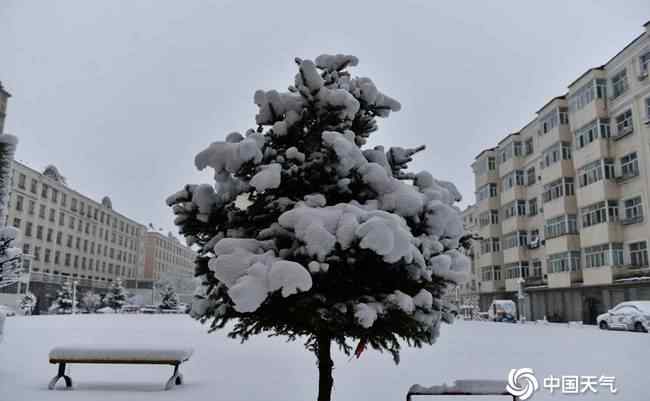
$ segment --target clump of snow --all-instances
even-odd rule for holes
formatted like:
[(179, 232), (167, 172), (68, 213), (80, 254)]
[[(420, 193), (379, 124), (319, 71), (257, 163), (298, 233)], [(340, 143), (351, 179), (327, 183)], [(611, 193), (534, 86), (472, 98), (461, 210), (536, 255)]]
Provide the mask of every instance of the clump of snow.
[(257, 192), (262, 192), (268, 189), (278, 188), (281, 184), (281, 180), (282, 166), (278, 163), (273, 163), (265, 166), (261, 166), (262, 169), (250, 180), (250, 185), (255, 188)]
[(285, 153), (288, 160), (295, 160), (301, 163), (305, 161), (305, 154), (301, 152), (300, 153), (296, 147), (291, 147), (287, 149)]
[[(238, 142), (223, 142), (221, 141), (213, 142), (209, 147), (197, 154), (195, 161), (196, 166), (200, 171), (209, 166), (215, 170), (215, 175), (225, 171), (232, 173), (236, 173), (244, 163), (251, 161), (258, 163), (262, 160), (261, 146), (255, 138), (250, 136)], [(233, 134), (230, 135), (231, 140)]]

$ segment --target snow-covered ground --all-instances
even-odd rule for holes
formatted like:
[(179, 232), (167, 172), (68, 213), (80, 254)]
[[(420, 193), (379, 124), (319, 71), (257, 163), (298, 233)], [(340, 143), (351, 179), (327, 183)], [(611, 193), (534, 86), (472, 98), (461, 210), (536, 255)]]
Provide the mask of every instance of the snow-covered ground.
[[(199, 400), (250, 401), (266, 400), (302, 401), (315, 399), (317, 372), (313, 356), (299, 342), (286, 343), (280, 338), (257, 337), (245, 344), (227, 338), (224, 332), (208, 334), (205, 327), (184, 315), (79, 315), (69, 316), (12, 317), (7, 319), (4, 342), (0, 344), (0, 400), (130, 401)], [(511, 368), (533, 368), (538, 379), (551, 375), (599, 375), (615, 376), (619, 394), (613, 395), (603, 389), (597, 394), (551, 396), (543, 388), (533, 396), (532, 400), (640, 400), (648, 398), (648, 364), (650, 360), (650, 335), (624, 332), (604, 332), (592, 327), (581, 328), (552, 325), (522, 325), (461, 321), (449, 326), (444, 324), (437, 344), (423, 349), (403, 349), (401, 365), (395, 366), (389, 356), (367, 351), (356, 361), (338, 353), (335, 357), (335, 378), (334, 401), (384, 401), (402, 400), (411, 384), (433, 385), (460, 379), (492, 379), (505, 380)], [(186, 384), (164, 393), (161, 389), (171, 373), (171, 366), (71, 365), (70, 370), (75, 386), (75, 391), (47, 391), (47, 383), (56, 372), (56, 366), (48, 364), (48, 351), (54, 346), (96, 344), (192, 346), (196, 351), (192, 358), (182, 369)]]

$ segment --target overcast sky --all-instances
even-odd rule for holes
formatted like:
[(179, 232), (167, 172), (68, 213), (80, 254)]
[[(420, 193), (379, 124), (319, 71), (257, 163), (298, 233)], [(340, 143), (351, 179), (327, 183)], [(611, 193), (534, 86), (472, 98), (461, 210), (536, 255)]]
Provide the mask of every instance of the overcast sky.
[(97, 200), (109, 194), (116, 210), (142, 223), (172, 229), (172, 214), (164, 204), (165, 197), (188, 183), (212, 182), (211, 171), (197, 172), (193, 165), (193, 156), (211, 142), (223, 139), (227, 133), (254, 127), (253, 93), (257, 89), (287, 89), (296, 71), (293, 57), (312, 58), (322, 53), (345, 53), (359, 56), (360, 64), (352, 74), (371, 77), (381, 90), (401, 101), (403, 110), (380, 122), (380, 129), (372, 138), (371, 145), (428, 146), (428, 152), (421, 153), (411, 169), (431, 171), (434, 176), (454, 181), (465, 197), (463, 205), (474, 201), (473, 175), (469, 166), (477, 153), (525, 125), (548, 99), (565, 92), (567, 84), (589, 68), (605, 62), (643, 31), (641, 25), (650, 19), (649, 0), (617, 2), (609, 1), (464, 2), (404, 1), (257, 1), (46, 1), (0, 0), (0, 79), (11, 94), (5, 131), (19, 136), (17, 159), (38, 170), (51, 162), (67, 177), (69, 186)]

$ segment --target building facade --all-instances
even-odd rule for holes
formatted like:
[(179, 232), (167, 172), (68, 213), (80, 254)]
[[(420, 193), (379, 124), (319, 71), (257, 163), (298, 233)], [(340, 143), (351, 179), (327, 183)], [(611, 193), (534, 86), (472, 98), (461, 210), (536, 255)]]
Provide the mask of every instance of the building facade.
[(144, 262), (142, 274), (139, 278), (139, 287), (152, 289), (152, 303), (156, 303), (160, 300), (156, 287), (157, 283), (172, 285), (179, 296), (181, 302), (189, 302), (196, 287), (194, 280), (194, 273), (196, 253), (191, 248), (184, 245), (174, 236), (170, 233), (164, 235), (156, 231), (146, 231), (144, 235)]
[(134, 288), (138, 272), (143, 263), (143, 238), (146, 230), (144, 226), (114, 210), (110, 199), (106, 197), (99, 203), (69, 187), (64, 178), (54, 166), (48, 166), (41, 173), (15, 160), (12, 175), (12, 186), (7, 223), (21, 230), (21, 245), (25, 256), (24, 269), (30, 273), (29, 288), (41, 301), (39, 306), (42, 311), (49, 305), (60, 285), (66, 281), (77, 281), (79, 291), (92, 290), (103, 293), (115, 279), (121, 279), (127, 288)]
[(476, 203), (472, 212), (477, 218), (477, 232), (481, 238), (476, 247), (475, 269), (479, 287), (481, 307), (484, 311), (493, 299), (506, 298), (516, 300), (519, 289), (525, 292), (524, 313), (528, 318), (594, 323), (597, 315), (625, 300), (650, 300), (650, 271), (648, 261), (648, 244), (650, 240), (650, 222), (647, 217), (650, 197), (650, 22), (644, 25), (645, 31), (605, 64), (587, 71), (568, 86), (568, 92), (551, 100), (538, 111), (535, 118), (518, 132), (509, 134), (494, 147), (480, 152), (472, 165), (475, 177)]

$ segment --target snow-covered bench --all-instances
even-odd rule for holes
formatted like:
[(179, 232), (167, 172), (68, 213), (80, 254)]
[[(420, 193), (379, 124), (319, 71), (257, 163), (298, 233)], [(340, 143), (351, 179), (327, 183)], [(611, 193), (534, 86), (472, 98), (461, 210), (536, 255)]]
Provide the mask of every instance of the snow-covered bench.
[(49, 361), (53, 364), (59, 364), (57, 374), (50, 382), (48, 388), (52, 391), (60, 378), (64, 378), (67, 388), (72, 387), (72, 379), (65, 374), (66, 364), (76, 363), (81, 364), (157, 364), (172, 365), (174, 369), (173, 374), (163, 389), (168, 390), (174, 386), (182, 384), (183, 377), (179, 370), (179, 366), (191, 357), (193, 350), (186, 348), (150, 348), (119, 346), (84, 346), (80, 347), (70, 346), (52, 348), (49, 354)]
[(498, 380), (456, 380), (453, 385), (449, 386), (445, 384), (426, 387), (416, 384), (411, 387), (408, 392), (406, 397), (406, 401), (411, 401), (413, 396), (497, 396), (512, 397), (512, 401), (517, 401), (517, 397), (506, 390), (507, 382)]

